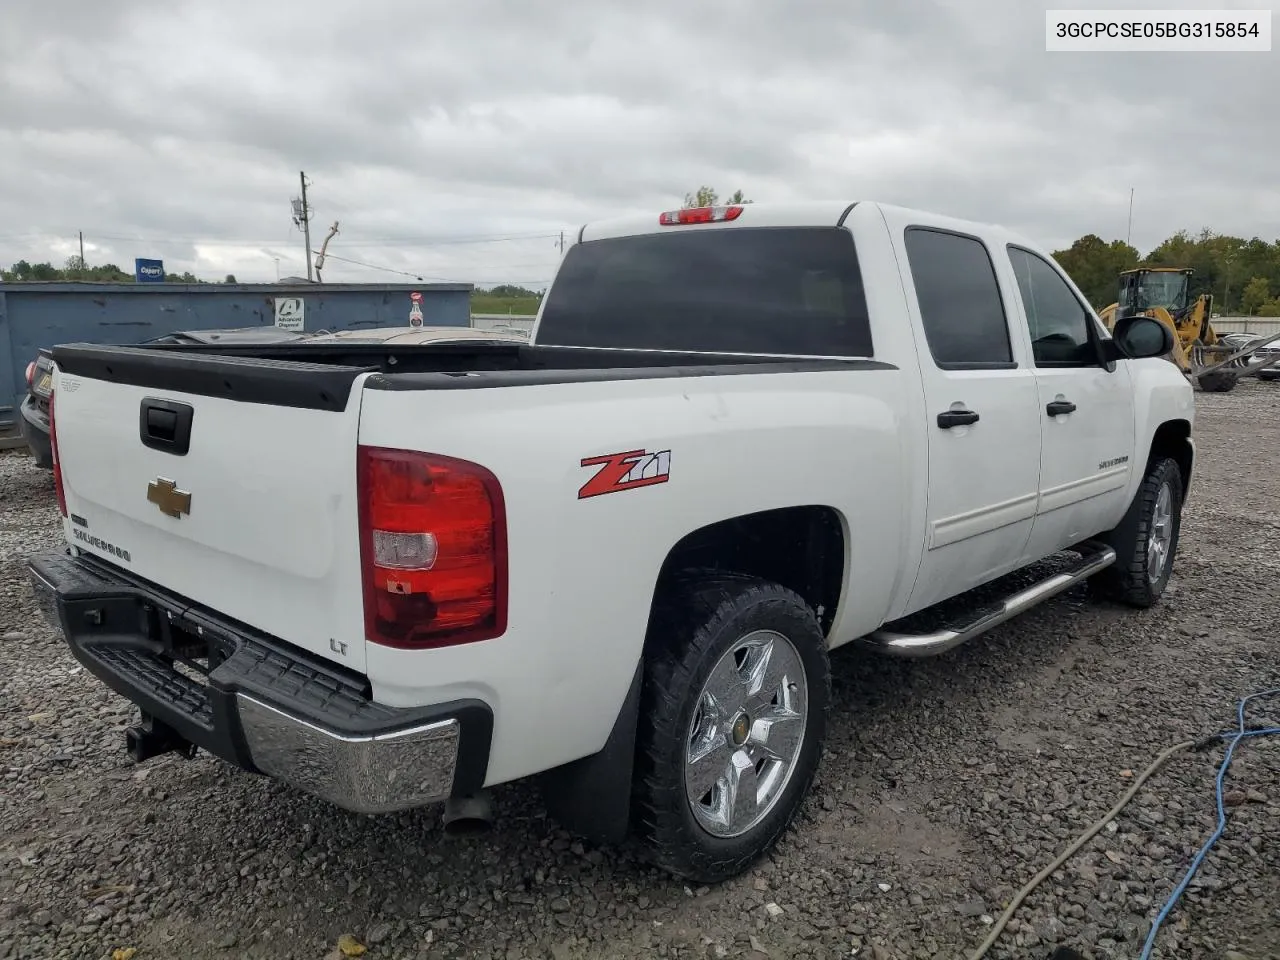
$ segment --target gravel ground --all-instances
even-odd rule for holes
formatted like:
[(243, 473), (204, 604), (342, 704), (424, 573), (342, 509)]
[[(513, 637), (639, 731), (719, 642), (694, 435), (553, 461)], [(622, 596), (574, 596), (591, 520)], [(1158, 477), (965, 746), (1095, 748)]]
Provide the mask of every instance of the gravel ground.
[[(1233, 726), (1237, 698), (1279, 684), (1280, 564), (1275, 548), (1280, 531), (1280, 384), (1247, 382), (1227, 395), (1198, 395), (1200, 460), (1170, 593), (1161, 607), (1141, 614), (1102, 604), (1077, 590), (937, 660), (905, 663), (842, 650), (834, 661), (838, 709), (812, 800), (774, 855), (750, 874), (716, 889), (689, 889), (638, 863), (634, 850), (585, 848), (546, 819), (535, 791), (519, 784), (498, 791), (496, 829), (478, 841), (443, 839), (436, 810), (363, 819), (201, 756), (133, 766), (124, 754), (122, 730), (134, 720), (131, 707), (85, 673), (36, 617), (19, 559), (58, 540), (51, 479), (20, 453), (0, 458), (0, 958), (105, 958), (118, 948), (137, 948), (136, 959), (252, 957), (323, 959), (346, 933), (368, 946), (367, 958), (542, 957), (961, 958), (981, 941), (1014, 892), (1112, 804), (1163, 747)], [(1157, 911), (1214, 825), (1213, 781), (1223, 748), (1174, 757), (1119, 818), (1028, 899), (989, 957), (1046, 958), (1057, 943), (1096, 958), (1135, 957)], [(1280, 958), (1280, 743), (1261, 737), (1241, 745), (1228, 784), (1235, 795), (1228, 830), (1159, 937), (1158, 958)], [(1255, 718), (1280, 723), (1280, 700), (1260, 705)]]

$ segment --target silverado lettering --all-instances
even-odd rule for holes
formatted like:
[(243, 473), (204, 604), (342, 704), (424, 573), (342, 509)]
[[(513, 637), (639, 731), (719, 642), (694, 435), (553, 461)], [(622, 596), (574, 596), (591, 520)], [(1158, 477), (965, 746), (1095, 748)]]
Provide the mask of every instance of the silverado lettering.
[(130, 554), (128, 550), (123, 549), (85, 532), (78, 527), (72, 527), (71, 532), (75, 539), (95, 548), (101, 550), (127, 562), (131, 562)]

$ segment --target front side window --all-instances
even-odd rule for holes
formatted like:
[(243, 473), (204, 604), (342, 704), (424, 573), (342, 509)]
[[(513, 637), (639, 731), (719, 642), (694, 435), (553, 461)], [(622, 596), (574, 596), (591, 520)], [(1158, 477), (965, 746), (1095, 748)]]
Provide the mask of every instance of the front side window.
[(1057, 271), (1044, 259), (1022, 248), (1010, 246), (1008, 251), (1017, 281), (1032, 341), (1034, 363), (1038, 366), (1096, 366), (1099, 361), (1090, 333), (1091, 321), (1086, 309)]

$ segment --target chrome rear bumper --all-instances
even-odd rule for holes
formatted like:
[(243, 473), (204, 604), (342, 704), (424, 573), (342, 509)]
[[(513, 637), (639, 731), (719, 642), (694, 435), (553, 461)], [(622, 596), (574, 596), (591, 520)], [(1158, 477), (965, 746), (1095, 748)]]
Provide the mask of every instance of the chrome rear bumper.
[(97, 678), (138, 706), (154, 742), (193, 744), (239, 767), (285, 782), (355, 813), (380, 813), (401, 810), (473, 793), (485, 785), (493, 716), (487, 704), (471, 700), (414, 708), (394, 708), (372, 701), (367, 679), (280, 641), (231, 622), (97, 559), (61, 551), (29, 560), (29, 575), (41, 612), (64, 637), (73, 655)]
[(342, 735), (312, 724), (244, 694), (237, 694), (238, 714), (252, 763), (260, 772), (298, 787), (354, 812), (371, 813), (397, 810), (447, 799), (451, 794), (460, 739), (460, 723), (453, 717), (396, 731), (358, 735)]

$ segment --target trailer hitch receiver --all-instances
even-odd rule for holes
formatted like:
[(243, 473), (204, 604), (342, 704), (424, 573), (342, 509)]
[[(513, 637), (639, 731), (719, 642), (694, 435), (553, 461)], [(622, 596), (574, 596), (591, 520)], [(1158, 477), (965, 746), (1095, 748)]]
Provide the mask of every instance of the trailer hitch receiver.
[(158, 756), (175, 751), (187, 759), (194, 758), (196, 746), (183, 738), (172, 728), (155, 718), (144, 713), (140, 723), (126, 730), (126, 750), (135, 762), (141, 763)]

